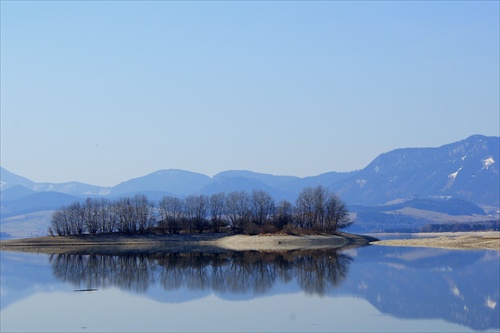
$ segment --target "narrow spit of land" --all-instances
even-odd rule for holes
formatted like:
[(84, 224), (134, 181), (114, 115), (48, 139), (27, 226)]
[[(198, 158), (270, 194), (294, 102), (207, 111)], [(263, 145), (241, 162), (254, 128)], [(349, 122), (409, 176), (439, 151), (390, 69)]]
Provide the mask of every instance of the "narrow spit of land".
[(270, 235), (258, 235), (254, 236), (242, 235), (214, 234), (170, 235), (126, 235), (114, 234), (93, 236), (89, 235), (77, 236), (50, 236), (31, 238), (6, 240), (0, 241), (0, 249), (6, 251), (15, 251), (45, 253), (87, 253), (100, 252), (167, 251), (211, 251), (215, 250), (248, 251), (252, 250), (263, 251), (282, 251), (300, 249), (339, 248), (362, 246), (379, 239), (373, 237), (344, 233), (338, 233), (334, 235), (303, 235), (299, 236), (274, 234)]
[(500, 231), (487, 231), (485, 232), (464, 232), (426, 233), (422, 233), (418, 234), (418, 237), (409, 239), (400, 239), (377, 241), (371, 242), (371, 244), (389, 246), (425, 247), (443, 248), (450, 249), (461, 249), (465, 250), (472, 249), (483, 249), (500, 250)]
[(373, 237), (346, 233), (338, 233), (334, 235), (303, 235), (299, 236), (280, 234), (250, 236), (246, 235), (213, 234), (155, 235), (130, 235), (112, 234), (108, 235), (58, 236), (54, 237), (50, 236), (31, 238), (4, 240), (0, 241), (0, 250), (45, 253), (113, 253), (173, 251), (180, 252), (203, 251), (207, 252), (224, 250), (237, 251), (283, 251), (299, 249), (315, 249), (330, 248), (337, 249), (361, 246), (370, 244), (386, 246), (427, 247), (455, 249), (483, 249), (500, 250), (500, 231), (489, 231), (487, 232), (470, 232), (418, 234), (415, 238), (407, 239), (379, 240)]

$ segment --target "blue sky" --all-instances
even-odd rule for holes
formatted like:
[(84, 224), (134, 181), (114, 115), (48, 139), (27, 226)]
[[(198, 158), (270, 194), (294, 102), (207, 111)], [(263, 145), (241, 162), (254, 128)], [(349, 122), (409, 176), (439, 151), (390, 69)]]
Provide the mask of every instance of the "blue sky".
[(349, 171), (363, 168), (380, 153), (403, 147), (433, 147), (460, 140), (474, 134), (499, 136), (499, 1), (489, 1), (287, 2), (239, 2), (29, 1), (1, 1), (1, 164), (10, 171), (40, 182), (79, 181), (99, 185), (111, 185), (161, 169), (177, 168), (212, 175), (224, 170), (241, 169), (280, 175), (311, 176), (330, 171)]

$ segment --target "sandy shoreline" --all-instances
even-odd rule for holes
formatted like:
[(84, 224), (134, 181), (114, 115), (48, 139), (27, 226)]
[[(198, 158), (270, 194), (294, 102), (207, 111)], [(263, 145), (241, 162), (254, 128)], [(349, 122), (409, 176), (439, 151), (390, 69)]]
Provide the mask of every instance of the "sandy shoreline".
[(418, 238), (406, 239), (385, 240), (372, 242), (369, 244), (388, 246), (426, 247), (453, 249), (483, 249), (500, 250), (500, 231), (487, 231), (485, 232), (460, 232), (454, 233), (450, 232), (444, 233), (428, 233), (416, 234)]
[(256, 236), (238, 235), (234, 235), (207, 242), (206, 244), (230, 250), (239, 251), (258, 250), (256, 251), (271, 250), (292, 250), (296, 249), (343, 248), (349, 246), (355, 246), (366, 245), (373, 240), (371, 237), (344, 233), (336, 235), (305, 235), (301, 236), (285, 235), (262, 235)]
[(366, 245), (424, 247), (455, 249), (485, 249), (500, 250), (500, 232), (490, 231), (486, 232), (429, 233), (414, 234), (408, 239), (379, 240), (373, 237), (344, 233), (340, 233), (336, 235), (304, 235), (300, 236), (286, 235), (260, 235), (256, 236), (240, 235), (215, 234), (173, 235), (140, 235), (136, 236), (124, 235), (113, 235), (53, 237), (49, 236), (44, 237), (4, 240), (0, 240), (0, 250), (45, 253), (114, 253), (174, 251), (179, 252), (228, 250), (233, 251), (284, 251), (300, 249), (346, 248)]
[(141, 235), (137, 236), (117, 235), (106, 235), (74, 237), (53, 237), (49, 236), (43, 237), (6, 240), (0, 241), (0, 250), (45, 253), (91, 253), (104, 252), (109, 253), (113, 252), (154, 251), (212, 251), (218, 249), (236, 251), (282, 251), (300, 249), (338, 248), (366, 245), (377, 239), (372, 237), (343, 233), (335, 235), (306, 235), (302, 236), (282, 235), (260, 235), (256, 236), (216, 234), (184, 235)]

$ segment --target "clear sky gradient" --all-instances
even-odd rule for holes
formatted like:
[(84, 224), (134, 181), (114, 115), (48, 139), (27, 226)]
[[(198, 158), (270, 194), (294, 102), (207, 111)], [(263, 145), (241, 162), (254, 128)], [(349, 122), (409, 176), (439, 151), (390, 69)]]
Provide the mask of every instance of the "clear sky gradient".
[(380, 153), (403, 147), (433, 147), (460, 140), (474, 134), (499, 136), (499, 1), (489, 1), (287, 2), (242, 2), (26, 1), (1, 1), (1, 165), (11, 171), (39, 182), (79, 181), (103, 186), (111, 185), (161, 169), (177, 168), (212, 175), (225, 170), (242, 169), (279, 175), (311, 176), (330, 171), (349, 171), (363, 168)]

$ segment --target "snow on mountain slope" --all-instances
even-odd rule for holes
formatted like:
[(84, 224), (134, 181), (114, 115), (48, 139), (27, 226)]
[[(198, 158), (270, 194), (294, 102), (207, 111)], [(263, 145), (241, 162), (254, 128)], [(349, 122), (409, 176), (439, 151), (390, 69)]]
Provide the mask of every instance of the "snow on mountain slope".
[(393, 200), (420, 197), (449, 196), (471, 201), (481, 205), (499, 206), (499, 170), (497, 161), (499, 160), (499, 137), (489, 137), (474, 135), (464, 140), (435, 148), (410, 148), (398, 149), (380, 155), (366, 167), (344, 181), (338, 183), (334, 186), (343, 199), (354, 204), (382, 204)]

